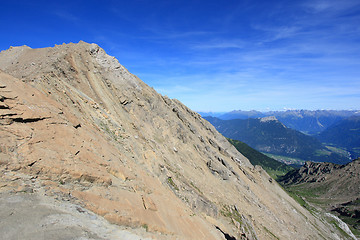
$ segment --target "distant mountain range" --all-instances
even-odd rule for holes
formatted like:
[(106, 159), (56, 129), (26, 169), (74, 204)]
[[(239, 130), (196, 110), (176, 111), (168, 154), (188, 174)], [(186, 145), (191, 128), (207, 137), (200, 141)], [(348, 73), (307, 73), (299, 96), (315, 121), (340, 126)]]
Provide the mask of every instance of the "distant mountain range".
[(197, 112), (202, 116), (209, 116), (216, 117), (220, 117), (225, 114), (227, 113), (225, 112)]
[(249, 111), (236, 110), (236, 111), (229, 112), (224, 114), (218, 113), (199, 113), (204, 117), (210, 116), (217, 117), (223, 120), (242, 119), (255, 118), (260, 118), (270, 116), (274, 116), (282, 123), (286, 126), (293, 129), (300, 131), (307, 134), (314, 135), (319, 133), (323, 131), (334, 124), (340, 121), (355, 115), (360, 117), (360, 111), (350, 110), (318, 110), (314, 111), (306, 110), (298, 110), (276, 111), (262, 112), (253, 110)]
[(287, 127), (274, 117), (256, 118), (226, 120), (222, 120), (218, 118), (210, 117), (205, 117), (216, 129), (226, 137), (244, 142), (253, 148), (261, 152), (301, 159), (304, 160), (310, 160), (320, 162), (330, 162), (342, 164), (349, 162), (349, 158), (340, 154), (332, 149), (327, 148), (316, 138), (302, 133), (296, 130)]

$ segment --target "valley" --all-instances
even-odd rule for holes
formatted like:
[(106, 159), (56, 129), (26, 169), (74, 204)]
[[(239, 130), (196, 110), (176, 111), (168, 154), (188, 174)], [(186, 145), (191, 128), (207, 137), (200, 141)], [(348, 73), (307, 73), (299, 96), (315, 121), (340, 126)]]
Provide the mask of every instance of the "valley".
[(350, 162), (352, 157), (356, 157), (357, 155), (351, 154), (349, 150), (339, 145), (331, 146), (327, 143), (322, 143), (317, 137), (308, 135), (293, 129), (287, 127), (274, 117), (222, 120), (218, 118), (210, 117), (205, 117), (208, 121), (214, 125), (216, 129), (226, 137), (244, 142), (259, 151), (287, 164), (301, 166), (305, 161), (328, 162), (343, 164)]
[[(293, 168), (286, 164), (282, 163), (269, 154), (263, 154), (250, 147), (246, 144), (237, 140), (228, 139), (242, 154), (248, 158), (253, 165), (259, 165), (273, 178), (302, 206), (315, 216), (321, 216), (341, 231), (343, 235), (355, 239), (360, 238), (360, 195), (359, 188), (360, 176), (359, 167), (360, 159), (357, 159), (345, 165), (339, 165), (331, 163), (319, 163), (307, 162), (303, 163), (301, 168)], [(295, 159), (285, 159), (288, 161), (294, 163)]]
[[(323, 143), (310, 145), (311, 141), (306, 142), (308, 155), (292, 155), (285, 151), (279, 153), (277, 149), (273, 147), (275, 141), (277, 146), (282, 146), (288, 149), (287, 144), (301, 148), (298, 144), (301, 140), (291, 141), (291, 134), (286, 134), (285, 128), (290, 132), (297, 131), (288, 128), (274, 117), (264, 117), (255, 119), (247, 118), (244, 112), (240, 112), (241, 119), (223, 120), (213, 117), (204, 117), (226, 136), (237, 139), (228, 139), (235, 147), (255, 165), (260, 165), (271, 176), (302, 206), (315, 216), (320, 216), (342, 232), (343, 236), (358, 240), (360, 236), (360, 194), (359, 190), (360, 178), (360, 159), (349, 160), (353, 157), (359, 156), (357, 151), (360, 145), (358, 129), (360, 129), (359, 116), (352, 116), (338, 121), (321, 132), (312, 136), (306, 135), (306, 138), (311, 138), (315, 143), (317, 139)], [(248, 116), (260, 115), (257, 111), (250, 111)], [(298, 132), (298, 136), (305, 136)], [(278, 138), (285, 142), (278, 142)], [(279, 137), (281, 130), (283, 135)], [(309, 146), (313, 146), (312, 150)]]
[(262, 112), (254, 110), (250, 111), (235, 110), (227, 113), (202, 113), (203, 117), (211, 116), (216, 117), (223, 120), (242, 119), (255, 118), (261, 118), (265, 117), (272, 116), (276, 117), (279, 121), (289, 128), (291, 128), (309, 135), (315, 135), (323, 131), (338, 122), (353, 116), (360, 116), (360, 111), (356, 110), (317, 110), (313, 111), (309, 110), (297, 110), (275, 111)]

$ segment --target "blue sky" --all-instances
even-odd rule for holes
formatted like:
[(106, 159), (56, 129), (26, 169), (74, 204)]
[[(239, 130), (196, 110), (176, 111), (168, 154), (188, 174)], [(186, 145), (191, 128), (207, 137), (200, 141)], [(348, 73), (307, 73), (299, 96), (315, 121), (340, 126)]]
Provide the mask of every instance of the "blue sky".
[(84, 41), (97, 43), (109, 54), (118, 58), (119, 62), (149, 85), (164, 95), (178, 99), (195, 111), (229, 111), (237, 109), (247, 110), (320, 109), (360, 109), (360, 0), (334, 0), (330, 1), (318, 0), (287, 1), (279, 0), (205, 0), (179, 0), (84, 1), (0, 1), (0, 28), (1, 26), (0, 49), (4, 50), (12, 46), (27, 45), (33, 48), (53, 46), (57, 44)]

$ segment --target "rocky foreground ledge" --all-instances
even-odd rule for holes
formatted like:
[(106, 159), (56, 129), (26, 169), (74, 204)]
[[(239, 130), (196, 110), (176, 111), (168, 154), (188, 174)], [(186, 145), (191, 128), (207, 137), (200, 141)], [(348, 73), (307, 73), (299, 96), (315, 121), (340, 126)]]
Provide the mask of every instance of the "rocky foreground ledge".
[(7, 191), (0, 194), (0, 216), (1, 220), (0, 227), (1, 239), (80, 239), (99, 240), (104, 239), (125, 240), (129, 240), (152, 239), (143, 237), (147, 234), (145, 229), (132, 229), (111, 224), (103, 218), (82, 207), (75, 199), (70, 196), (66, 196), (59, 192), (57, 193), (41, 187), (38, 180), (22, 174), (18, 174), (12, 175), (5, 173), (2, 178), (1, 184), (2, 190), (7, 189)]

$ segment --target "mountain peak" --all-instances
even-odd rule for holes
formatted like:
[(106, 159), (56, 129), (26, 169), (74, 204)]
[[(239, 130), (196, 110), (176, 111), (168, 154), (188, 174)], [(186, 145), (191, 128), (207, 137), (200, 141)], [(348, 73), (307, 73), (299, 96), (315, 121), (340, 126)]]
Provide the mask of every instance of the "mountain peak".
[(260, 122), (267, 122), (274, 121), (278, 121), (278, 119), (274, 116), (269, 116), (261, 118), (260, 117)]
[(131, 229), (144, 237), (159, 239), (222, 239), (230, 237), (240, 239), (296, 238), (299, 231), (307, 239), (333, 236), (334, 229), (317, 219), (295, 202), (260, 168), (256, 168), (242, 155), (210, 124), (180, 102), (159, 94), (125, 69), (115, 58), (108, 55), (98, 45), (80, 42), (39, 49), (22, 48), (22, 51), (4, 51), (0, 53), (0, 118), (0, 171), (3, 177), (0, 181), (0, 190), (10, 193), (26, 191), (42, 199), (45, 195), (74, 204), (74, 209), (85, 209), (103, 217), (111, 223)]

